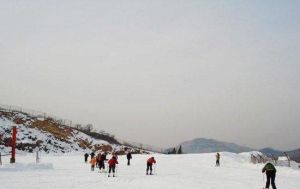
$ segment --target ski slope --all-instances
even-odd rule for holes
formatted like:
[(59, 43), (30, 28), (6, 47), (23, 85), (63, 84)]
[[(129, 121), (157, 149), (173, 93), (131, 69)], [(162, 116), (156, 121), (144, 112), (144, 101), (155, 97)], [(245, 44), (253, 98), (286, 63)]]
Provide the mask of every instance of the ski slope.
[[(42, 156), (41, 163), (35, 164), (35, 158), (33, 154), (17, 157), (17, 164), (13, 165), (8, 164), (8, 157), (2, 157), (3, 164), (0, 168), (0, 188), (19, 189), (97, 189), (101, 188), (114, 189), (180, 189), (184, 188), (193, 189), (260, 189), (264, 186), (263, 179), (263, 175), (261, 172), (262, 164), (255, 165), (248, 163), (249, 154), (245, 153), (241, 154), (225, 153), (221, 153), (221, 167), (215, 167), (215, 154), (209, 154), (169, 155), (153, 154), (157, 161), (156, 174), (152, 176), (145, 175), (146, 163), (146, 159), (151, 155), (133, 155), (132, 166), (126, 166), (126, 156), (119, 156), (119, 164), (117, 170), (117, 177), (112, 177), (108, 178), (106, 173), (99, 173), (97, 168), (95, 172), (90, 172), (90, 165), (83, 162), (83, 155), (68, 155), (54, 156), (48, 155)], [(277, 188), (282, 189), (295, 189), (300, 188), (300, 170), (297, 168), (277, 167), (278, 172), (276, 179)]]

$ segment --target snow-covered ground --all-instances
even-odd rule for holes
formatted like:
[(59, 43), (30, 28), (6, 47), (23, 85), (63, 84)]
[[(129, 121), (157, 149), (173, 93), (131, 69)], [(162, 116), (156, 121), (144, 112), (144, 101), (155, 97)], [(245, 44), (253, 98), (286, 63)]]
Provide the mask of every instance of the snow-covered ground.
[[(8, 164), (8, 157), (2, 157), (3, 164), (0, 168), (0, 188), (19, 189), (84, 189), (109, 188), (116, 189), (120, 188), (125, 189), (129, 188), (132, 189), (183, 189), (181, 188), (196, 189), (261, 189), (264, 185), (263, 180), (264, 178), (261, 172), (262, 164), (255, 165), (248, 163), (248, 155), (244, 153), (243, 154), (221, 153), (221, 167), (215, 167), (215, 154), (209, 154), (171, 155), (153, 155), (157, 159), (156, 174), (152, 176), (145, 175), (146, 164), (146, 160), (150, 155), (133, 155), (132, 165), (127, 167), (125, 156), (119, 156), (118, 176), (115, 178), (108, 178), (106, 173), (91, 172), (89, 164), (84, 163), (83, 159), (83, 155), (71, 155), (53, 156), (47, 155), (43, 156), (39, 165), (31, 164), (35, 162), (35, 158), (33, 154), (22, 156), (17, 156), (17, 164), (12, 166)], [(282, 189), (295, 189), (300, 188), (300, 170), (286, 167), (277, 167), (278, 172), (276, 179), (277, 188)]]

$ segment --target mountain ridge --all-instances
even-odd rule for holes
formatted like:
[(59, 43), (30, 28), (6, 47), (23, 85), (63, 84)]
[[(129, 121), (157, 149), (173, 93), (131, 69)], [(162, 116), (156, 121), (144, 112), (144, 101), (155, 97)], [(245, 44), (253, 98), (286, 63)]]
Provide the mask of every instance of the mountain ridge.
[[(298, 149), (287, 151), (276, 150), (276, 149), (269, 147), (264, 148), (260, 149), (256, 149), (245, 146), (242, 146), (231, 142), (227, 142), (219, 141), (214, 139), (202, 138), (196, 138), (194, 139), (185, 141), (180, 143), (175, 147), (175, 151), (178, 151), (179, 147), (181, 146), (182, 153), (201, 153), (222, 152), (229, 152), (238, 153), (254, 151), (258, 151), (268, 156), (277, 158), (280, 156), (285, 156), (284, 152), (293, 160), (299, 162), (300, 162), (300, 149)], [(174, 153), (174, 147), (170, 148), (165, 149), (165, 153)]]
[[(176, 146), (176, 149), (178, 149), (180, 145), (182, 148), (182, 152), (185, 153), (206, 153), (222, 151), (232, 152), (237, 153), (249, 151), (253, 151), (254, 149), (247, 147), (238, 145), (234, 143), (228, 142), (219, 141), (214, 139), (202, 138), (196, 138), (191, 140), (185, 141)], [(167, 151), (171, 149), (170, 147)]]

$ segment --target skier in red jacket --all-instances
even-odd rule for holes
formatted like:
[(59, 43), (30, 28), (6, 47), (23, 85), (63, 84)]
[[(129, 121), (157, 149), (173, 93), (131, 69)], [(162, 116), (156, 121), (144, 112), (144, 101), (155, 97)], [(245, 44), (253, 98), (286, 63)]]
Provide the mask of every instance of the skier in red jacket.
[(146, 173), (148, 176), (148, 172), (150, 168), (150, 175), (152, 175), (152, 167), (153, 163), (156, 163), (156, 159), (155, 161), (154, 157), (152, 157), (148, 159), (147, 162), (147, 168)]
[(117, 163), (118, 165), (118, 162), (115, 156), (114, 156), (108, 161), (109, 169), (108, 177), (110, 177), (111, 170), (113, 173), (113, 177), (115, 177), (115, 168)]

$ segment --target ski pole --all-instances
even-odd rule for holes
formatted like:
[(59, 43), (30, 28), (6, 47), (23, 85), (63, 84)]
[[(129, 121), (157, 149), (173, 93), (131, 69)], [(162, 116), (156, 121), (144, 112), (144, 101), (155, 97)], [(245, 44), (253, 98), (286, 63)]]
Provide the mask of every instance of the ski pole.
[(108, 176), (109, 169), (109, 165), (106, 165), (105, 172), (106, 174), (104, 175)]
[(265, 180), (264, 173), (262, 173), (263, 179), (263, 189), (265, 188), (264, 185), (265, 183), (264, 178)]

